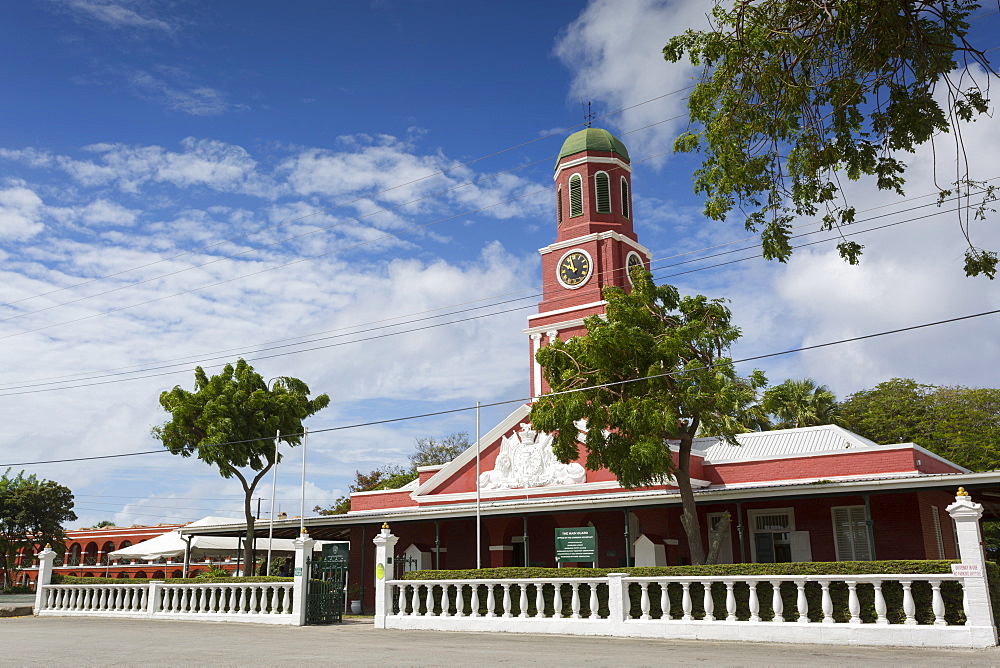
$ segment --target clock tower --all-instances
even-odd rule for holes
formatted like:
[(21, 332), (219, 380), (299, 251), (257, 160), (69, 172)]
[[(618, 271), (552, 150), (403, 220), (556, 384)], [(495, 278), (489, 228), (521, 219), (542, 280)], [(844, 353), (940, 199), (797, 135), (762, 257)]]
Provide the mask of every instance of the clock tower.
[(549, 391), (534, 356), (537, 350), (556, 338), (563, 340), (585, 334), (584, 318), (606, 312), (601, 289), (611, 285), (629, 289), (631, 284), (627, 268), (639, 264), (648, 269), (652, 254), (638, 242), (633, 227), (629, 155), (623, 143), (605, 129), (587, 128), (568, 137), (563, 144), (555, 167), (556, 199), (556, 241), (541, 249), (543, 295), (537, 313), (528, 317), (529, 350), (531, 357), (531, 398)]

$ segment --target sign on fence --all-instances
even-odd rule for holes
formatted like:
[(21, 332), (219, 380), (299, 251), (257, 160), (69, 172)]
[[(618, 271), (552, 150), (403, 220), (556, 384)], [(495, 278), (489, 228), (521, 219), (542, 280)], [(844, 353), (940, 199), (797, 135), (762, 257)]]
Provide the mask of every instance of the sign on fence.
[(349, 542), (330, 542), (322, 545), (322, 557), (324, 561), (337, 565), (347, 566), (349, 557)]
[(584, 562), (597, 563), (597, 551), (596, 530), (592, 527), (578, 527), (576, 528), (555, 528), (555, 549), (557, 562)]

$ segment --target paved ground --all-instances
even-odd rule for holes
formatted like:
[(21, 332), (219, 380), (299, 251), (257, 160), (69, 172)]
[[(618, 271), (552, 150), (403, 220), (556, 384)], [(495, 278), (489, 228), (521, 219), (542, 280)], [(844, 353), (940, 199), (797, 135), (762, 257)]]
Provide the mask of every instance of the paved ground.
[(485, 634), (374, 630), (369, 619), (346, 620), (345, 624), (326, 627), (291, 627), (171, 621), (17, 617), (0, 619), (0, 666), (304, 666), (330, 665), (369, 666), (413, 666), (417, 665), (482, 666), (508, 664), (555, 666), (640, 666), (651, 665), (770, 666), (909, 666), (979, 666), (1000, 665), (1000, 650), (952, 650), (897, 648), (850, 648), (826, 646), (588, 638), (510, 634)]
[(33, 594), (31, 595), (0, 595), (0, 617), (6, 617), (28, 615), (32, 613), (35, 598)]

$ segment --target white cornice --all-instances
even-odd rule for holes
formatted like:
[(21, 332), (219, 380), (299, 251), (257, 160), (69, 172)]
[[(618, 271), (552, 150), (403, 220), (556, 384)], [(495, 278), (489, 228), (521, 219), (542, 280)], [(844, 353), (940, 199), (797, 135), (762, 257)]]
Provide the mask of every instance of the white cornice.
[(589, 163), (612, 164), (630, 173), (632, 172), (631, 166), (620, 159), (613, 157), (583, 156), (583, 157), (568, 161), (557, 165), (553, 179), (557, 179), (561, 171), (578, 166), (582, 164)]
[[(583, 318), (575, 319), (531, 327), (521, 331), (529, 335), (539, 333), (543, 334), (553, 330), (560, 331), (572, 327), (582, 326), (585, 323)], [(600, 312), (597, 316), (606, 319), (606, 314)]]
[(530, 321), (534, 319), (567, 313), (569, 313), (583, 309), (604, 306), (608, 303), (604, 300), (601, 300), (576, 306), (568, 307), (542, 313), (530, 315), (526, 318)]
[(614, 231), (607, 231), (603, 232), (594, 233), (555, 243), (539, 249), (539, 253), (543, 255), (584, 243), (592, 241), (599, 241), (610, 238), (621, 242), (629, 246), (645, 255), (647, 259), (652, 260), (652, 255), (650, 250), (642, 245), (626, 236)]

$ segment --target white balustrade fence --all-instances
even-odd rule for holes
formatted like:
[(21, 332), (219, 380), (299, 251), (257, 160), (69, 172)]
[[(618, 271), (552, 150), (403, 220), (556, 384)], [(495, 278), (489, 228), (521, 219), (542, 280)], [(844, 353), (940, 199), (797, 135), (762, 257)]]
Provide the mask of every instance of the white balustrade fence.
[(172, 583), (157, 581), (141, 584), (116, 584), (55, 585), (51, 583), (55, 553), (48, 547), (39, 554), (39, 575), (35, 598), (34, 614), (41, 616), (90, 616), (250, 622), (254, 623), (300, 625), (305, 623), (305, 596), (308, 574), (305, 557), (312, 554), (313, 541), (306, 533), (296, 540), (295, 576), (291, 582), (196, 582)]
[(391, 608), (384, 616), (385, 628), (522, 632), (674, 638), (941, 646), (986, 646), (994, 644), (992, 629), (974, 625), (975, 613), (969, 610), (964, 577), (955, 575), (886, 575), (778, 577), (774, 576), (641, 578), (612, 574), (599, 578), (468, 580), (386, 580)]
[(44, 585), (40, 594), (43, 604), (35, 613), (42, 616), (89, 616), (112, 617), (192, 619), (223, 621), (250, 621), (258, 623), (295, 624), (293, 582), (170, 584), (156, 581), (146, 584), (60, 585)]
[(996, 646), (997, 638), (987, 585), (979, 524), (983, 509), (960, 489), (955, 503), (947, 508), (956, 526), (956, 537), (962, 560), (961, 574), (862, 574), (665, 577), (635, 577), (621, 573), (592, 578), (428, 580), (387, 580), (397, 539), (386, 525), (374, 540), (376, 547), (376, 628), (483, 631), (842, 644), (976, 647)]

